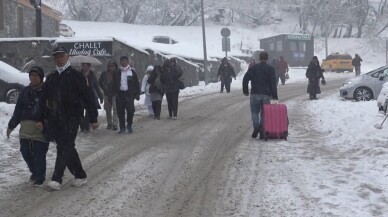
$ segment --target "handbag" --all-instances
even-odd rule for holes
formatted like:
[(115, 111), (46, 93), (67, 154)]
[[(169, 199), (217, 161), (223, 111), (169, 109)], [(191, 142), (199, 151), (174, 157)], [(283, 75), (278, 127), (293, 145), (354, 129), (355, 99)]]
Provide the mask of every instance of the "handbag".
[(180, 90), (181, 90), (185, 89), (185, 85), (183, 81), (179, 80), (178, 81), (178, 86)]
[(286, 80), (290, 78), (288, 72), (287, 74), (286, 72), (285, 77)]

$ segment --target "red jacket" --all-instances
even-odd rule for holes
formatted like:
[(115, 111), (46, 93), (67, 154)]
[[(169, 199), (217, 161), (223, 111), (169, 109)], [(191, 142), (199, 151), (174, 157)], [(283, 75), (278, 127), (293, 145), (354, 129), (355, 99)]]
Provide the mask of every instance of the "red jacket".
[(289, 70), (288, 65), (288, 63), (284, 60), (280, 60), (279, 63), (279, 72), (283, 74), (284, 74)]

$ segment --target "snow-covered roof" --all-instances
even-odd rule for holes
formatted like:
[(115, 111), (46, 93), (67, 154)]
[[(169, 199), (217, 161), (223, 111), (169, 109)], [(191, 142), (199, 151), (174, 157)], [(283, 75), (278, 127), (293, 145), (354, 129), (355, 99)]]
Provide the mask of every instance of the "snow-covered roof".
[(0, 42), (12, 42), (16, 41), (14, 42), (21, 41), (54, 41), (58, 39), (55, 37), (27, 37), (25, 38), (0, 38)]
[(97, 41), (102, 42), (112, 42), (113, 40), (113, 38), (109, 37), (89, 37), (91, 38), (85, 37), (72, 37), (70, 38), (59, 38), (55, 41), (58, 43), (77, 42), (93, 42)]

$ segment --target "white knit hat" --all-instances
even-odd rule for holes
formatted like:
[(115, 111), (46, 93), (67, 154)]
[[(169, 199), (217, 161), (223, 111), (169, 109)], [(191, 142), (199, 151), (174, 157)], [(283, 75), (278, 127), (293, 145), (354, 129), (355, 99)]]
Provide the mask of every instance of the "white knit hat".
[(155, 68), (151, 65), (147, 67), (146, 71), (148, 72), (152, 72), (154, 69)]

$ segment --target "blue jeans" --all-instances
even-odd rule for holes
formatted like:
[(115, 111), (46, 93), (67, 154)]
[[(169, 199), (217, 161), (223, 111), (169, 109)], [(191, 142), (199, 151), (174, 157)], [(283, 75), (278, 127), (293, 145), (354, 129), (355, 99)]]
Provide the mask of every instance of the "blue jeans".
[(45, 180), (46, 172), (46, 155), (48, 150), (49, 144), (50, 143), (47, 143), (35, 140), (24, 139), (20, 139), (20, 151), (31, 173), (35, 180), (43, 181)]
[(262, 122), (263, 116), (262, 109), (264, 104), (269, 104), (270, 102), (270, 98), (268, 95), (256, 94), (252, 94), (250, 97), (251, 116), (252, 118), (253, 126), (254, 130), (259, 130), (260, 132), (263, 128), (263, 120)]

